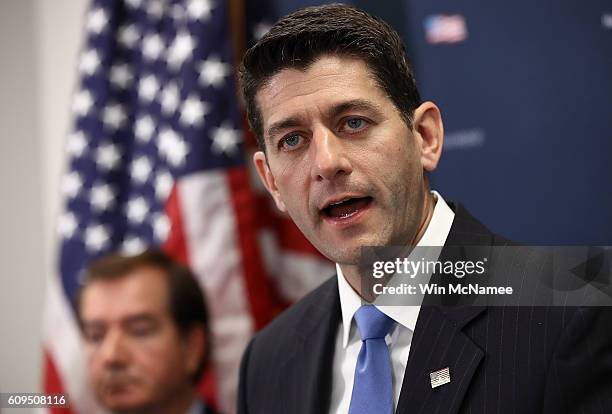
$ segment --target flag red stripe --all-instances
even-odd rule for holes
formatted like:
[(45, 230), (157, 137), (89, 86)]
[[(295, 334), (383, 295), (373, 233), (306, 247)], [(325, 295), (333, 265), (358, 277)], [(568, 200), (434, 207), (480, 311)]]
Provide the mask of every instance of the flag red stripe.
[(237, 225), (236, 230), (242, 256), (242, 266), (249, 303), (256, 330), (262, 329), (284, 306), (278, 298), (265, 272), (257, 236), (258, 227), (255, 218), (255, 198), (249, 184), (248, 170), (244, 167), (228, 170), (228, 179)]
[[(66, 394), (61, 379), (50, 354), (44, 349), (43, 356), (44, 371), (43, 378), (43, 389), (46, 394), (55, 393)], [(49, 407), (49, 413), (54, 414), (72, 414), (72, 412), (69, 408)]]
[(271, 230), (277, 238), (279, 246), (284, 250), (290, 250), (296, 252), (322, 257), (319, 251), (314, 248), (289, 217), (270, 210), (271, 208), (270, 197), (267, 193), (255, 195), (257, 213), (257, 223), (260, 228), (267, 228)]
[[(190, 266), (189, 259), (188, 250), (184, 228), (183, 218), (181, 212), (179, 187), (175, 184), (166, 202), (165, 208), (165, 212), (171, 224), (168, 236), (162, 247), (171, 256), (185, 265)], [(205, 372), (198, 387), (200, 393), (210, 405), (218, 409), (217, 388), (215, 377), (214, 367), (209, 366)]]
[(315, 256), (322, 257), (319, 251), (317, 250), (308, 242), (292, 220), (286, 217), (283, 217), (275, 221), (273, 228), (278, 237), (279, 245), (284, 249)]
[(175, 184), (166, 202), (165, 208), (165, 212), (171, 224), (169, 233), (167, 239), (161, 248), (184, 265), (189, 265), (188, 251), (183, 228), (183, 221), (180, 209), (178, 186)]

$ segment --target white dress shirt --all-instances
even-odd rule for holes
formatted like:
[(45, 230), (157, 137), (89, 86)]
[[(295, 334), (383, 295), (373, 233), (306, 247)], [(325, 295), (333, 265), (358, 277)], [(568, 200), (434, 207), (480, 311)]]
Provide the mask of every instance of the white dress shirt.
[(193, 402), (186, 414), (201, 414), (205, 412), (204, 409), (206, 405), (205, 404), (200, 398), (196, 398)]
[[(362, 304), (360, 296), (353, 290), (344, 277), (340, 266), (336, 264), (342, 319), (337, 335), (332, 370), (332, 388), (330, 413), (348, 413), (352, 393), (354, 374), (358, 356), (362, 343), (353, 316)], [(410, 349), (412, 338), (419, 312), (421, 306), (377, 306), (377, 308), (397, 322), (395, 326), (385, 339), (389, 347), (393, 371), (394, 411), (397, 406)], [(432, 191), (436, 200), (436, 204), (429, 224), (422, 238), (418, 241), (417, 246), (443, 246), (450, 231), (454, 217), (454, 213), (446, 203), (439, 193)]]

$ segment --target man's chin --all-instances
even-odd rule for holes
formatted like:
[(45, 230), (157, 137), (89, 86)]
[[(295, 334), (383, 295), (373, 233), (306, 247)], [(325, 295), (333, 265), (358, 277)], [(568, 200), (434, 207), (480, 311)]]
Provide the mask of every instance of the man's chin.
[(104, 395), (101, 399), (103, 405), (114, 413), (130, 413), (147, 412), (146, 408), (150, 405), (150, 401), (137, 393), (125, 391), (127, 392), (116, 392)]
[(356, 237), (353, 239), (327, 239), (332, 242), (326, 242), (324, 246), (315, 246), (318, 250), (330, 260), (336, 263), (343, 265), (354, 266), (363, 263), (363, 256), (364, 252), (368, 251), (370, 247), (379, 246), (383, 246), (384, 244), (381, 240), (370, 237)]
[(337, 248), (328, 248), (326, 251), (318, 248), (319, 251), (331, 261), (339, 264), (342, 266), (353, 266), (358, 264), (361, 257), (362, 247), (348, 247), (339, 249)]

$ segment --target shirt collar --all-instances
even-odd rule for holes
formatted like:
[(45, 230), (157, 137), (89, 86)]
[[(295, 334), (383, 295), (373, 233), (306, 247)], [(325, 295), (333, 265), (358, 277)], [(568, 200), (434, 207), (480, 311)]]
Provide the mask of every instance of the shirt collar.
[[(432, 216), (427, 228), (421, 239), (417, 242), (417, 246), (443, 246), (449, 234), (455, 214), (438, 192), (432, 191), (436, 202)], [(353, 289), (349, 284), (344, 277), (340, 266), (336, 262), (336, 267), (340, 302), (342, 315), (343, 342), (343, 348), (348, 345), (350, 330), (354, 314), (362, 306), (362, 299)], [(420, 306), (377, 306), (381, 311), (403, 326), (413, 331), (415, 328)]]
[(200, 414), (205, 411), (204, 410), (204, 405), (203, 401), (198, 398), (196, 398), (190, 407), (186, 414)]

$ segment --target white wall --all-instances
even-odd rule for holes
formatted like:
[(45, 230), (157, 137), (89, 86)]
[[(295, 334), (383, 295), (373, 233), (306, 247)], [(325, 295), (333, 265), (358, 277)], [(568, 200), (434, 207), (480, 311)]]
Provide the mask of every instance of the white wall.
[(3, 392), (12, 391), (35, 391), (38, 381), (37, 372), (40, 360), (40, 339), (41, 303), (43, 295), (43, 272), (42, 209), (41, 156), (38, 121), (36, 60), (33, 12), (34, 6), (32, 1), (13, 0), (0, 2), (0, 51), (1, 55), (0, 76), (0, 194), (2, 201), (0, 205), (0, 261), (2, 268), (0, 279), (0, 387)]
[(36, 52), (38, 59), (37, 74), (37, 97), (39, 105), (39, 123), (41, 127), (39, 148), (42, 153), (42, 168), (43, 196), (45, 207), (42, 212), (45, 232), (44, 236), (45, 244), (44, 248), (46, 269), (51, 269), (55, 258), (54, 244), (55, 238), (54, 227), (55, 219), (61, 206), (59, 187), (61, 174), (64, 170), (64, 140), (69, 131), (71, 121), (69, 108), (73, 91), (77, 85), (77, 64), (78, 54), (81, 47), (83, 22), (89, 0), (35, 0), (35, 19), (37, 28), (36, 39)]
[(81, 28), (87, 0), (0, 0), (0, 235), (0, 261), (2, 268), (0, 275), (0, 392), (39, 392), (41, 381), (41, 328), (45, 277), (51, 271), (55, 254), (53, 246), (55, 217), (60, 206), (59, 183), (60, 173), (63, 169), (63, 142), (69, 127), (69, 104), (76, 77), (76, 60), (81, 40)]

